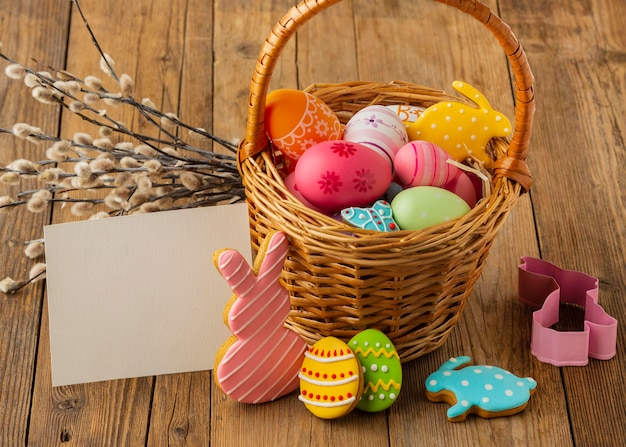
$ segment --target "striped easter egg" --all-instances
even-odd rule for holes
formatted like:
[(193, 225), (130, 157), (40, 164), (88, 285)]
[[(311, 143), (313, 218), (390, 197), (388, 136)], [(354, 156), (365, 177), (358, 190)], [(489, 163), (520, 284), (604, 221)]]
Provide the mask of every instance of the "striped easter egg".
[(408, 143), (400, 148), (395, 157), (394, 162), (394, 168), (397, 178), (404, 187), (423, 186), (434, 186), (441, 187), (448, 183), (462, 173), (460, 169), (446, 161), (452, 158), (448, 153), (435, 144), (421, 140), (416, 140)]

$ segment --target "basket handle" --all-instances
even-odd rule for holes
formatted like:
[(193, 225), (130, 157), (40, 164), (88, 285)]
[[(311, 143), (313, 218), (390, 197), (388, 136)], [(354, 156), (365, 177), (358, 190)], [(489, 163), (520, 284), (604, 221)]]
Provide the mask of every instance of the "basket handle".
[[(527, 191), (531, 186), (532, 178), (526, 162), (535, 108), (534, 89), (534, 79), (524, 51), (510, 27), (486, 6), (478, 0), (435, 0), (454, 7), (474, 17), (490, 30), (506, 53), (514, 74), (515, 88), (515, 117), (514, 132), (506, 155), (497, 160), (494, 167), (494, 176), (499, 177), (506, 177), (518, 183)], [(264, 127), (265, 100), (269, 87), (271, 77), (279, 56), (288, 41), (302, 25), (322, 11), (342, 0), (303, 0), (298, 4), (292, 7), (274, 27), (262, 47), (250, 85), (247, 125), (245, 139), (240, 146), (238, 157), (240, 163), (266, 149), (268, 142)]]

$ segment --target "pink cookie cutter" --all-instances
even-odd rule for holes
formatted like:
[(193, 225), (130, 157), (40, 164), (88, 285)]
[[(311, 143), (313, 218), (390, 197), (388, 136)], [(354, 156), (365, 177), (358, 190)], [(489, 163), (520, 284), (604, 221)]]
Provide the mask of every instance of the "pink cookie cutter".
[[(531, 351), (540, 361), (558, 366), (584, 366), (588, 364), (589, 357), (601, 360), (609, 360), (616, 355), (617, 320), (608, 314), (598, 303), (598, 279), (578, 271), (562, 269), (546, 261), (531, 257), (521, 257), (522, 262), (519, 266), (519, 274), (518, 297), (520, 301), (539, 310), (533, 312)], [(584, 331), (560, 332), (550, 328), (559, 321), (559, 306), (561, 302), (583, 306), (585, 310)]]

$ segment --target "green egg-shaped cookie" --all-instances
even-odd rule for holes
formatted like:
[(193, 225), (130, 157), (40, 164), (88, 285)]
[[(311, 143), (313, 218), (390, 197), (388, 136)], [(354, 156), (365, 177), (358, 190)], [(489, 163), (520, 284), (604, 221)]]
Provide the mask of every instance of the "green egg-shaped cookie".
[(357, 407), (363, 411), (374, 412), (385, 410), (395, 402), (401, 389), (402, 379), (402, 369), (399, 356), (390, 339), (382, 332), (376, 329), (366, 329), (353, 337), (348, 344), (358, 358), (362, 365), (364, 390)]

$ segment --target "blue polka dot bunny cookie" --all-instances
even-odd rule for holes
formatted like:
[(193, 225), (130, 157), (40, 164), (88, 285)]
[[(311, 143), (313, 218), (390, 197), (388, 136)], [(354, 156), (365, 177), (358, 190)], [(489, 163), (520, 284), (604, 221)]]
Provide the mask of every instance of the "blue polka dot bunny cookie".
[(448, 421), (461, 422), (470, 414), (475, 414), (484, 418), (488, 418), (513, 415), (525, 409), (537, 385), (535, 380), (531, 378), (520, 378), (510, 372), (498, 367), (486, 365), (475, 366), (471, 364), (471, 359), (465, 355), (447, 361), (436, 371), (429, 376), (426, 381), (426, 397), (433, 402), (445, 402), (451, 405), (447, 412)]

